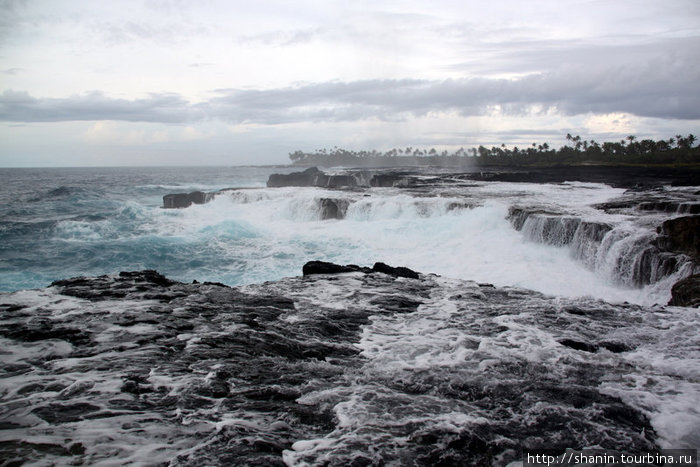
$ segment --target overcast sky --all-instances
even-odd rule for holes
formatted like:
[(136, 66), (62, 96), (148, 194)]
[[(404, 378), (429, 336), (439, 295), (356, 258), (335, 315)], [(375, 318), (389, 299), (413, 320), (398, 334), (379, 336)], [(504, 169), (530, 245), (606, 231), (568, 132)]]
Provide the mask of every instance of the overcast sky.
[(642, 138), (667, 138), (677, 134), (700, 133), (700, 0), (632, 1), (626, 0), (396, 1), (290, 1), (146, 0), (140, 1), (0, 0), (0, 166), (224, 165), (288, 163), (288, 152), (336, 146), (354, 149), (387, 149), (410, 146), (453, 150), (480, 145), (563, 144), (566, 132), (601, 141), (617, 140), (632, 133)]

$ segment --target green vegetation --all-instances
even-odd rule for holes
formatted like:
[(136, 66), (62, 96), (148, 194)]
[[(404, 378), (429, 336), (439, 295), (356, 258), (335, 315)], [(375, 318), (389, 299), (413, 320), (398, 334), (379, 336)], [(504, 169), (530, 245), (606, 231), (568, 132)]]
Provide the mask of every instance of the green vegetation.
[(386, 152), (370, 151), (352, 151), (335, 147), (330, 150), (323, 149), (312, 152), (296, 151), (288, 155), (294, 165), (311, 166), (365, 166), (376, 167), (399, 166), (438, 166), (455, 167), (467, 165), (496, 166), (545, 166), (568, 165), (700, 165), (700, 147), (694, 145), (698, 138), (691, 134), (686, 137), (681, 135), (665, 140), (637, 139), (634, 135), (620, 141), (599, 143), (593, 140), (582, 140), (580, 136), (566, 134), (568, 144), (554, 150), (546, 143), (540, 144), (534, 143), (528, 148), (508, 148), (504, 145), (488, 148), (481, 146), (467, 150), (461, 148), (455, 152), (419, 149), (410, 147), (403, 149), (392, 149)]

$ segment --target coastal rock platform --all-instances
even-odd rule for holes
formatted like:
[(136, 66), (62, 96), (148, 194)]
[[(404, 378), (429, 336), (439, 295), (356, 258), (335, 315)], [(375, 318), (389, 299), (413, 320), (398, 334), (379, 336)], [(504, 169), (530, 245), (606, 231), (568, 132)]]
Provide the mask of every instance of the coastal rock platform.
[(393, 462), (405, 465), (504, 465), (520, 459), (522, 448), (564, 449), (591, 446), (637, 452), (661, 446), (697, 446), (700, 423), (693, 401), (700, 388), (697, 377), (697, 334), (688, 324), (700, 322), (697, 309), (646, 307), (584, 299), (555, 298), (527, 290), (444, 278), (379, 263), (372, 268), (308, 263), (305, 276), (233, 288), (217, 283), (179, 283), (152, 271), (123, 272), (112, 276), (86, 277), (57, 281), (50, 288), (0, 294), (0, 339), (3, 355), (0, 384), (0, 457), (13, 465), (39, 460), (59, 464), (121, 463), (187, 465), (376, 465)]

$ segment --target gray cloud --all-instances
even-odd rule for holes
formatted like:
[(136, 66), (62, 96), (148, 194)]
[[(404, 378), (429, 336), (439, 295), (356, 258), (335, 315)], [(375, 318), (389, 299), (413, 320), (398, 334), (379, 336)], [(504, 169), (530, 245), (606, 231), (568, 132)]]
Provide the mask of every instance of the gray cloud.
[(35, 98), (24, 92), (5, 91), (0, 97), (0, 120), (18, 122), (77, 120), (112, 120), (177, 123), (215, 118), (234, 123), (280, 124), (301, 121), (354, 121), (371, 118), (387, 120), (401, 119), (409, 115), (422, 116), (430, 112), (453, 111), (465, 116), (486, 114), (497, 106), (506, 114), (522, 115), (540, 111), (553, 111), (567, 115), (624, 112), (640, 116), (691, 120), (700, 118), (700, 95), (697, 91), (700, 65), (671, 53), (666, 59), (657, 63), (647, 62), (596, 67), (587, 62), (563, 66), (561, 70), (528, 75), (518, 79), (473, 78), (435, 81), (414, 79), (319, 83), (265, 90), (218, 90), (214, 98), (193, 105), (177, 94), (153, 94), (146, 98), (131, 100), (109, 98), (99, 92), (64, 98)]
[(144, 99), (127, 100), (109, 98), (98, 92), (94, 92), (81, 96), (74, 96), (60, 99), (54, 98), (34, 98), (25, 92), (5, 91), (0, 97), (0, 119), (5, 121), (24, 122), (90, 121), (109, 120), (144, 122), (182, 123), (188, 120), (203, 117), (194, 115), (198, 112), (179, 96), (172, 94), (154, 94)]

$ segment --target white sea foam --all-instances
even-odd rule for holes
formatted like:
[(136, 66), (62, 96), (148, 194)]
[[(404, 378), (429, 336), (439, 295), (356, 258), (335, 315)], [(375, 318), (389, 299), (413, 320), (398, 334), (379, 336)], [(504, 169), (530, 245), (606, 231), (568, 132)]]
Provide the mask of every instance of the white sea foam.
[[(234, 284), (257, 282), (298, 274), (303, 263), (312, 259), (368, 265), (378, 261), (407, 266), (420, 271), (499, 285), (514, 285), (562, 296), (591, 296), (617, 302), (651, 303), (668, 301), (668, 289), (651, 286), (644, 289), (621, 286), (611, 279), (616, 272), (601, 258), (597, 267), (590, 267), (573, 257), (569, 249), (540, 244), (528, 240), (523, 233), (515, 231), (507, 220), (509, 205), (526, 203), (572, 213), (590, 220), (618, 224), (627, 222), (628, 217), (606, 214), (590, 206), (619, 195), (623, 191), (598, 184), (573, 183), (558, 185), (484, 183), (465, 191), (451, 190), (436, 196), (419, 196), (396, 189), (377, 189), (366, 192), (340, 192), (314, 188), (248, 189), (226, 192), (205, 205), (196, 205), (184, 210), (159, 210), (151, 227), (154, 235), (179, 239), (186, 243), (204, 243), (203, 249), (230, 261), (228, 266), (224, 265), (208, 279)], [(321, 220), (320, 202), (322, 198), (341, 199), (349, 203), (344, 220)]]

